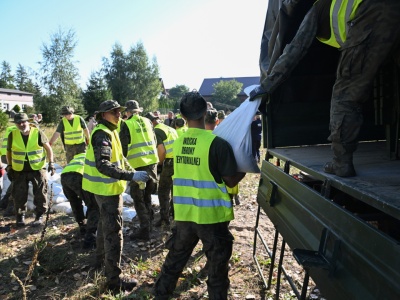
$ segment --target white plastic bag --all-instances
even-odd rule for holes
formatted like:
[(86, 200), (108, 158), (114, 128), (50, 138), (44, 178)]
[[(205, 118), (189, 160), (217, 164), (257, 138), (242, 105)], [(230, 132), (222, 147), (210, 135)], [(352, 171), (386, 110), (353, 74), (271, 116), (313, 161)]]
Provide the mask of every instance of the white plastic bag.
[(239, 172), (252, 173), (261, 173), (256, 160), (252, 154), (251, 124), (259, 106), (262, 98), (255, 99), (254, 101), (249, 101), (248, 97), (241, 105), (225, 118), (225, 119), (213, 132), (213, 133), (229, 142), (232, 147), (237, 163)]

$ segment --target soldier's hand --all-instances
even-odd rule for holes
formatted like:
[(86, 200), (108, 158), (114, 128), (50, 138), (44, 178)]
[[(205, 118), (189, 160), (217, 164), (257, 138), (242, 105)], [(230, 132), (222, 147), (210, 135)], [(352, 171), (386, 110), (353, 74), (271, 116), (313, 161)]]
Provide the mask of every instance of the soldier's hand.
[(261, 85), (253, 89), (250, 93), (249, 97), (249, 101), (253, 101), (257, 98), (262, 97), (267, 94), (268, 94), (268, 92), (264, 90), (262, 86)]
[(47, 171), (50, 172), (51, 177), (52, 176), (54, 175), (56, 170), (52, 162), (49, 162), (48, 165), (48, 167)]
[(11, 165), (8, 165), (5, 170), (6, 170), (7, 174), (8, 177), (11, 182), (13, 179), (13, 172), (14, 172)]
[(149, 176), (146, 171), (136, 171), (133, 176), (132, 179), (134, 181), (139, 182), (137, 181), (147, 182), (149, 180)]

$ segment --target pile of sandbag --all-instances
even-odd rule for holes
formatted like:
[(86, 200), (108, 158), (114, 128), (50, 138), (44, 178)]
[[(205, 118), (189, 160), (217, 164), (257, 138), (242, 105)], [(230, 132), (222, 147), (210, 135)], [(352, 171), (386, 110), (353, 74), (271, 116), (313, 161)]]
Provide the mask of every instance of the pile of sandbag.
[[(62, 168), (59, 164), (55, 164), (56, 172), (52, 177), (48, 172), (48, 202), (52, 194), (52, 203), (51, 212), (61, 212), (72, 215), (72, 211), (70, 203), (63, 192), (60, 175), (61, 177)], [(129, 186), (127, 186), (127, 190), (122, 194), (123, 200), (124, 205), (122, 214), (123, 220), (129, 222), (136, 216), (136, 212), (133, 206), (133, 200), (129, 193)], [(30, 211), (34, 210), (35, 206), (33, 203), (33, 191), (32, 186), (30, 183), (29, 185), (27, 206), (27, 210)], [(3, 189), (1, 197), (4, 196), (10, 184), (10, 182), (8, 178), (6, 174), (3, 178)], [(152, 195), (152, 205), (159, 205), (158, 196), (156, 195)], [(84, 206), (84, 212), (86, 213), (87, 208), (88, 207)]]

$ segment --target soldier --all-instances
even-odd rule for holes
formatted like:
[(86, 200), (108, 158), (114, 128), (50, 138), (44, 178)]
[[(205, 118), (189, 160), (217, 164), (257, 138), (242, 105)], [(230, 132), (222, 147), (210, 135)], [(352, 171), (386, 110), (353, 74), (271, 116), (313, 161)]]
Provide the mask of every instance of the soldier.
[(137, 285), (137, 281), (133, 278), (120, 278), (121, 272), (120, 264), (123, 242), (122, 226), (123, 224), (122, 216), (123, 202), (121, 194), (126, 189), (126, 181), (142, 181), (146, 182), (148, 178), (147, 172), (143, 171), (125, 170), (129, 166), (123, 157), (122, 148), (117, 130), (118, 123), (120, 118), (121, 111), (125, 108), (120, 106), (118, 102), (113, 100), (108, 100), (101, 103), (96, 113), (96, 117), (98, 124), (92, 132), (85, 163), (82, 184), (83, 189), (94, 194), (97, 203), (100, 211), (100, 217), (98, 225), (96, 244), (96, 253), (97, 265), (104, 263), (107, 288), (112, 291), (126, 290), (130, 290)]
[[(6, 193), (2, 199), (1, 200), (0, 204), (0, 208), (5, 209), (4, 213), (3, 214), (4, 217), (9, 216), (13, 216), (14, 214), (14, 202), (11, 196), (12, 186), (12, 182), (10, 178), (7, 178), (10, 180), (10, 184), (7, 189)], [(1, 162), (5, 164), (7, 164), (6, 154), (7, 152), (7, 146), (8, 136), (11, 132), (13, 130), (18, 128), (14, 125), (6, 127), (6, 131), (4, 137), (2, 141), (1, 154)], [(3, 185), (2, 184), (1, 189), (2, 190), (3, 189)], [(3, 191), (0, 191), (0, 196), (2, 192)]]
[(64, 106), (59, 113), (63, 116), (56, 130), (50, 140), (50, 145), (53, 145), (62, 134), (62, 141), (64, 145), (66, 154), (66, 160), (68, 164), (76, 154), (83, 153), (86, 151), (86, 146), (89, 141), (89, 131), (83, 118), (79, 116), (74, 114), (74, 109), (69, 106)]
[[(67, 164), (61, 173), (61, 182), (64, 194), (69, 201), (76, 221), (79, 224), (80, 232), (84, 237), (83, 247), (84, 249), (95, 247), (97, 226), (99, 218), (99, 209), (93, 194), (82, 189), (82, 180), (86, 153), (81, 153), (76, 155), (75, 155), (68, 165)], [(87, 224), (84, 223), (85, 216), (83, 208), (82, 202), (83, 200), (87, 208)]]
[[(173, 143), (178, 137), (176, 130), (162, 123), (159, 117), (154, 116), (151, 112), (145, 116), (150, 119), (153, 125), (157, 140), (157, 149), (159, 160), (159, 164), (162, 164), (162, 170), (160, 176), (158, 191), (158, 196), (160, 204), (160, 219), (154, 225), (159, 228), (162, 224), (169, 225), (170, 208), (172, 205), (171, 201), (172, 179), (174, 173), (173, 164)], [(173, 214), (173, 210), (171, 210), (171, 214)]]
[(230, 282), (228, 277), (229, 265), (233, 244), (233, 237), (228, 228), (230, 222), (233, 218), (233, 208), (225, 186), (235, 186), (244, 177), (245, 173), (237, 173), (237, 166), (233, 151), (229, 143), (206, 130), (204, 121), (207, 109), (207, 104), (203, 97), (197, 92), (189, 92), (182, 97), (180, 104), (181, 113), (188, 123), (189, 130), (174, 142), (174, 177), (173, 194), (176, 226), (171, 237), (165, 245), (169, 251), (161, 270), (160, 276), (155, 283), (155, 300), (169, 299), (172, 295), (179, 277), (198, 241), (202, 241), (208, 264), (208, 278), (207, 282), (209, 299), (226, 299)]
[(288, 77), (290, 73), (305, 54), (315, 38), (326, 44), (340, 49), (340, 57), (337, 69), (337, 76), (332, 93), (330, 117), (330, 129), (331, 133), (328, 138), (332, 143), (333, 159), (324, 166), (324, 171), (342, 177), (356, 176), (353, 161), (353, 154), (357, 147), (359, 131), (363, 122), (362, 111), (362, 105), (369, 96), (374, 78), (379, 68), (388, 57), (393, 56), (398, 64), (400, 49), (400, 0), (360, 0), (354, 1), (342, 0), (320, 0), (315, 3), (305, 17), (291, 43), (285, 46), (285, 50), (275, 62), (271, 64), (268, 70), (262, 70), (261, 88), (252, 91), (250, 101), (263, 94), (271, 93)]
[(32, 126), (28, 123), (28, 116), (24, 113), (17, 113), (14, 118), (17, 128), (12, 130), (8, 136), (7, 149), (7, 160), (8, 164), (7, 169), (8, 175), (16, 188), (12, 188), (11, 195), (14, 201), (14, 210), (16, 214), (16, 222), (17, 226), (25, 226), (25, 218), (26, 206), (28, 195), (29, 181), (32, 184), (34, 197), (33, 202), (35, 206), (35, 219), (32, 226), (38, 226), (43, 224), (43, 220), (42, 216), (47, 210), (47, 183), (46, 172), (44, 168), (46, 161), (46, 154), (49, 161), (48, 166), (48, 170), (52, 175), (56, 172), (53, 163), (53, 152), (44, 133), (37, 128)]
[(175, 128), (178, 135), (178, 137), (182, 135), (186, 132), (188, 128), (184, 119), (180, 118), (179, 118), (175, 120)]
[(141, 187), (137, 182), (130, 182), (130, 194), (134, 201), (134, 205), (140, 222), (140, 229), (130, 235), (130, 238), (146, 240), (150, 239), (151, 225), (153, 217), (153, 211), (151, 201), (151, 195), (156, 186), (157, 180), (157, 175), (156, 171), (158, 160), (156, 145), (156, 140), (151, 122), (146, 118), (140, 116), (139, 113), (143, 111), (136, 100), (130, 100), (126, 102), (126, 114), (128, 118), (121, 126), (120, 137), (123, 153), (129, 163), (135, 170), (146, 171), (149, 176), (148, 182), (143, 182)]

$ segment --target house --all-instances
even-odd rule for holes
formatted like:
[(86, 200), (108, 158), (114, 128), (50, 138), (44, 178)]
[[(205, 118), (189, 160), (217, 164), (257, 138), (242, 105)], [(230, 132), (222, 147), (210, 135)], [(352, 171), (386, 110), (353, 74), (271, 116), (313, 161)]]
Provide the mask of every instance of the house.
[(204, 79), (202, 84), (199, 90), (199, 93), (203, 96), (206, 101), (210, 101), (214, 92), (214, 90), (213, 85), (221, 81), (228, 81), (235, 80), (243, 84), (242, 89), (238, 95), (238, 97), (240, 101), (244, 101), (248, 96), (245, 94), (243, 90), (247, 87), (252, 85), (256, 85), (260, 84), (260, 76), (255, 76), (253, 77), (245, 77), (215, 78), (208, 78)]
[(33, 94), (31, 93), (26, 92), (17, 90), (0, 88), (0, 108), (4, 111), (8, 111), (12, 110), (15, 105), (19, 106), (24, 110), (26, 106), (34, 107), (33, 106)]

